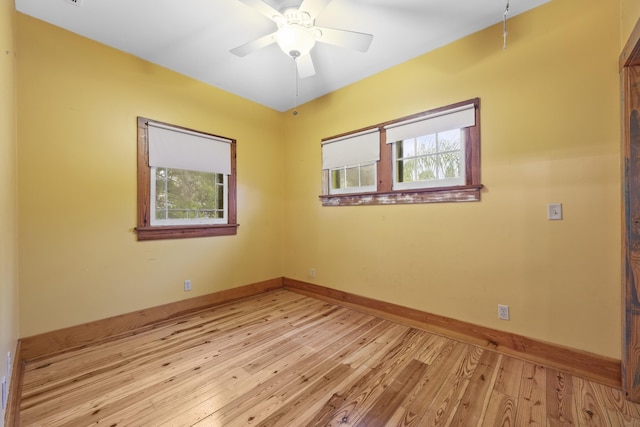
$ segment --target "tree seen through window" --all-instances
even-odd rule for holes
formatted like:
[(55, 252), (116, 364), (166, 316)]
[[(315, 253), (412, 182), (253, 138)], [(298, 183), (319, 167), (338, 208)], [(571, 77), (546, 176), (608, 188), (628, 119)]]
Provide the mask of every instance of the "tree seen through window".
[(156, 220), (187, 219), (215, 219), (224, 218), (224, 178), (223, 174), (168, 168), (155, 168), (156, 191), (155, 216)]

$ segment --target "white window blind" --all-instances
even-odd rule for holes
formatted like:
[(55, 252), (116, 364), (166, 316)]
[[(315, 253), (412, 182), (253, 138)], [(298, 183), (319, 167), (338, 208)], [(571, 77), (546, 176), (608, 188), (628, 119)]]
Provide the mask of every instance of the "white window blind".
[(216, 137), (156, 123), (148, 122), (149, 142), (149, 167), (161, 167), (190, 170), (204, 172), (220, 173), (227, 175), (231, 175), (231, 140)]
[(475, 111), (474, 104), (469, 104), (448, 110), (393, 124), (386, 126), (386, 139), (387, 143), (392, 143), (410, 138), (432, 134), (443, 131), (468, 127), (475, 125)]
[(322, 168), (327, 169), (374, 162), (380, 159), (380, 138), (378, 129), (372, 129), (362, 132), (328, 140), (322, 143)]

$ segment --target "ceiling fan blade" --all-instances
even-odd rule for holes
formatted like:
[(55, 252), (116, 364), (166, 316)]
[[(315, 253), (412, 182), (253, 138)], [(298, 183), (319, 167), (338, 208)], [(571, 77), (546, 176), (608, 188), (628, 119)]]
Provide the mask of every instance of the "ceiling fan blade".
[(373, 35), (365, 33), (321, 27), (314, 27), (319, 29), (322, 34), (318, 41), (321, 42), (331, 44), (356, 50), (363, 52), (367, 51), (373, 38)]
[(300, 6), (298, 11), (305, 12), (310, 16), (311, 20), (313, 20), (321, 13), (331, 0), (304, 0)]
[(278, 11), (266, 3), (262, 0), (237, 0), (253, 9), (257, 12), (274, 21), (279, 20), (283, 21), (285, 20), (282, 14)]
[(239, 46), (230, 50), (230, 52), (238, 56), (243, 57), (247, 55), (265, 47), (275, 42), (275, 32), (274, 32), (247, 43)]
[(295, 58), (298, 76), (299, 79), (310, 77), (315, 75), (315, 70), (314, 66), (313, 61), (310, 54), (308, 54)]

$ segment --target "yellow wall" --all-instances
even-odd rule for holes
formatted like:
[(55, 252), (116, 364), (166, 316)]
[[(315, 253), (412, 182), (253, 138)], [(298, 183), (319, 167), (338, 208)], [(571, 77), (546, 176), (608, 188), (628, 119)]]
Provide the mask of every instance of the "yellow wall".
[[(8, 351), (14, 354), (18, 333), (18, 295), (17, 232), (16, 191), (16, 118), (15, 49), (14, 45), (15, 19), (14, 2), (10, 0), (0, 0), (0, 191), (0, 377), (8, 377), (6, 359)], [(0, 426), (4, 425), (4, 412), (0, 410)]]
[[(503, 51), (500, 24), (345, 88), (299, 108), (299, 116), (287, 115), (285, 156), (288, 178), (285, 183), (285, 276), (466, 321), (620, 359), (621, 335), (619, 94), (617, 64), (620, 34), (619, 3), (596, 0), (556, 0), (508, 21), (508, 49)], [(481, 202), (388, 206), (320, 207), (320, 139), (474, 97), (481, 98), (482, 181), (485, 186)], [(547, 221), (546, 204), (563, 202), (565, 220)], [(497, 303), (511, 306), (511, 321), (497, 320)], [(310, 267), (318, 269), (314, 280), (308, 274)]]
[(637, 0), (620, 0), (621, 24), (621, 48), (624, 47), (633, 29), (640, 18), (640, 2)]
[[(283, 172), (282, 114), (19, 13), (17, 17), (19, 151), (18, 156), (20, 227), (20, 333), (22, 337), (191, 297), (282, 276), (282, 236)], [(238, 236), (139, 242), (131, 231), (136, 224), (136, 119), (137, 115), (237, 139), (238, 195)], [(184, 279), (192, 279), (193, 290), (186, 294), (182, 288)]]

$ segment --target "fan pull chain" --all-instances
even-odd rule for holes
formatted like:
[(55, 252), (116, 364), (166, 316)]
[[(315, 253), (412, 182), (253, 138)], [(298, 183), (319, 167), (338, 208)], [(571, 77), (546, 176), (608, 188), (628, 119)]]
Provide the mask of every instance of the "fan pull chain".
[(297, 58), (293, 57), (294, 70), (295, 76), (295, 97), (293, 113), (294, 116), (297, 116), (298, 113), (297, 109), (298, 99), (298, 89), (299, 79), (297, 63)]
[(505, 10), (503, 16), (503, 49), (507, 49), (507, 19), (509, 11), (509, 0), (507, 0)]

